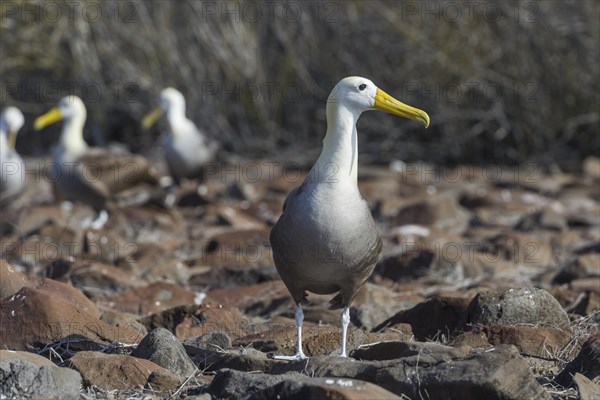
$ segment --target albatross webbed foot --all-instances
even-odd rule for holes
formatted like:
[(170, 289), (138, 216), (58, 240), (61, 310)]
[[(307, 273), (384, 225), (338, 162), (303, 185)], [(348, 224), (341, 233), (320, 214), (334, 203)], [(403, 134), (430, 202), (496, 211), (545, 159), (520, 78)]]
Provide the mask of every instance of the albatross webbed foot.
[(96, 219), (91, 223), (91, 228), (95, 230), (99, 230), (100, 229), (104, 226), (108, 219), (108, 215), (107, 211), (103, 210), (101, 210)]
[(272, 359), (282, 360), (295, 361), (299, 361), (308, 359), (308, 357), (303, 353), (302, 348), (302, 326), (304, 315), (300, 303), (297, 303), (295, 314), (296, 323), (297, 329), (297, 351), (294, 356), (274, 355)]

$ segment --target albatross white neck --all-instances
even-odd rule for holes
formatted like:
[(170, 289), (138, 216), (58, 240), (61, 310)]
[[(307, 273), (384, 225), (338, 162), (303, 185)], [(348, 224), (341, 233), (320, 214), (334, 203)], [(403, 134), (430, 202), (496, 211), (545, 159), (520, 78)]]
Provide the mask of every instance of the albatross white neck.
[[(3, 157), (4, 156), (9, 153), (7, 137), (7, 128), (6, 131), (4, 126), (3, 126), (1, 127), (0, 128), (0, 153)], [(4, 125), (4, 121), (1, 121), (2, 125)]]
[(314, 181), (323, 182), (334, 182), (347, 183), (357, 185), (358, 153), (358, 148), (356, 123), (362, 111), (353, 110), (337, 100), (330, 99), (327, 104), (326, 110), (327, 118), (327, 132), (323, 142), (323, 149), (315, 165), (310, 173), (310, 179)]
[(171, 102), (167, 111), (167, 118), (172, 135), (177, 138), (177, 137), (184, 138), (189, 136), (195, 134), (197, 130), (189, 127), (195, 127), (192, 121), (187, 118), (185, 114), (185, 103), (183, 99), (179, 100), (180, 101), (174, 100)]
[(73, 112), (69, 117), (64, 119), (60, 142), (61, 147), (69, 154), (78, 155), (84, 152), (88, 147), (83, 138), (83, 128), (85, 123), (86, 117), (85, 111), (78, 110), (77, 112)]

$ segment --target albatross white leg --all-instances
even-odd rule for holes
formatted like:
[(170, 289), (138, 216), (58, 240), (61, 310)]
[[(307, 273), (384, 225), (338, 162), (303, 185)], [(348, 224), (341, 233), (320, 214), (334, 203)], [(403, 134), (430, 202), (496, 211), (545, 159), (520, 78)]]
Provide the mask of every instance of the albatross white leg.
[(341, 319), (342, 331), (342, 335), (341, 352), (340, 357), (347, 357), (346, 351), (346, 347), (347, 331), (350, 320), (349, 311), (349, 307), (345, 307), (343, 311)]
[(307, 359), (302, 350), (302, 326), (304, 315), (300, 303), (298, 303), (296, 307), (295, 315), (297, 330), (297, 353), (293, 356), (283, 356), (277, 355), (272, 358), (276, 359), (285, 360), (290, 360), (294, 361)]
[(176, 195), (177, 185), (173, 184), (169, 186), (168, 191), (168, 195), (166, 196), (164, 201), (165, 207), (169, 209), (173, 208), (177, 200)]
[(107, 221), (108, 219), (108, 214), (106, 210), (101, 210), (96, 219), (91, 223), (91, 228), (97, 230), (102, 228)]

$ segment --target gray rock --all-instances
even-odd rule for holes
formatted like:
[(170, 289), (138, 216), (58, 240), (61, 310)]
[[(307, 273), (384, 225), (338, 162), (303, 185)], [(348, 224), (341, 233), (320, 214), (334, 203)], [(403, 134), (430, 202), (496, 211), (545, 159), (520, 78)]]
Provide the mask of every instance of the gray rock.
[(392, 328), (399, 324), (409, 324), (415, 337), (419, 341), (434, 340), (441, 335), (451, 335), (464, 318), (470, 304), (469, 299), (447, 297), (447, 298), (440, 297), (438, 298), (433, 298), (418, 304), (410, 309), (400, 311), (390, 318), (373, 329), (376, 332), (388, 328)]
[(360, 347), (350, 354), (354, 358), (361, 360), (389, 360), (402, 358), (406, 362), (412, 357), (419, 357), (420, 361), (433, 364), (466, 357), (469, 353), (469, 346), (453, 347), (447, 346), (434, 342), (410, 342), (410, 343), (394, 341), (376, 343)]
[(567, 314), (556, 299), (545, 290), (534, 288), (521, 288), (502, 291), (488, 291), (479, 293), (472, 301), (468, 307), (466, 324), (486, 326), (495, 325), (508, 325), (525, 324), (529, 325), (566, 328), (569, 324), (569, 319)]
[(514, 346), (505, 346), (501, 345), (490, 351), (476, 352), (464, 358), (456, 358), (443, 362), (441, 357), (423, 352), (392, 360), (382, 361), (355, 361), (333, 357), (313, 357), (309, 361), (293, 367), (303, 366), (303, 370), (297, 369), (312, 377), (346, 377), (372, 382), (398, 395), (405, 395), (411, 398), (450, 399), (548, 399), (548, 395), (536, 381), (527, 364)]
[[(351, 356), (359, 355), (364, 356), (366, 360), (358, 360), (351, 358), (343, 358), (336, 356), (314, 356), (302, 361), (287, 361), (265, 358), (263, 353), (245, 355), (238, 352), (217, 352), (186, 346), (187, 351), (197, 363), (200, 369), (207, 371), (217, 371), (223, 369), (230, 369), (248, 372), (253, 371), (261, 371), (271, 374), (281, 374), (289, 372), (300, 372), (316, 377), (348, 377), (373, 382), (377, 371), (400, 363), (410, 366), (425, 367), (431, 365), (464, 357), (467, 353), (465, 348), (453, 348), (435, 343), (413, 343), (389, 342), (394, 349), (396, 358), (379, 360), (370, 360), (366, 358), (377, 356), (381, 349), (375, 345), (372, 351), (369, 346), (353, 352)], [(384, 350), (386, 345), (382, 344)]]
[(290, 379), (285, 380), (273, 386), (254, 393), (249, 396), (248, 400), (292, 399), (315, 399), (336, 400), (340, 399), (351, 400), (374, 399), (400, 399), (402, 398), (378, 386), (371, 383), (358, 380), (343, 378), (311, 378), (302, 382)]
[[(318, 398), (327, 398), (323, 392), (324, 382), (315, 378), (360, 380), (370, 382), (392, 392), (396, 395), (413, 398), (444, 399), (549, 399), (548, 395), (536, 381), (526, 361), (521, 358), (516, 347), (502, 345), (490, 350), (473, 352), (463, 358), (466, 349), (451, 350), (441, 345), (426, 346), (422, 343), (411, 349), (405, 349), (398, 359), (380, 361), (358, 361), (346, 358), (319, 356), (302, 361), (283, 363), (273, 360), (271, 365), (266, 365), (265, 374), (257, 374), (227, 369), (220, 369), (207, 391), (216, 398), (271, 398), (280, 391), (287, 394), (282, 398), (306, 398), (314, 395)], [(245, 371), (253, 371), (252, 367), (238, 360), (236, 367), (245, 367)], [(371, 398), (386, 398), (387, 396), (373, 392)], [(337, 398), (357, 398), (346, 395)]]
[(294, 373), (282, 375), (256, 374), (252, 374), (240, 371), (227, 369), (223, 369), (216, 374), (207, 391), (214, 397), (219, 398), (234, 398), (241, 399), (253, 393), (273, 386), (287, 379), (293, 379), (299, 382), (305, 381), (308, 377), (299, 373)]
[(170, 372), (164, 371), (153, 371), (148, 377), (147, 382), (145, 386), (155, 391), (164, 391), (175, 390), (181, 386), (181, 382), (175, 375)]
[(230, 398), (259, 400), (264, 399), (283, 398), (302, 399), (306, 398), (331, 399), (378, 398), (394, 399), (399, 398), (392, 393), (371, 383), (353, 379), (335, 378), (312, 378), (306, 375), (294, 372), (276, 375), (250, 373), (226, 369), (218, 372), (208, 389), (208, 393), (217, 398)]
[(289, 367), (289, 362), (265, 357), (265, 353), (253, 349), (249, 351), (236, 351), (232, 350), (224, 352), (190, 346), (186, 344), (184, 346), (188, 354), (198, 366), (198, 368), (204, 371), (215, 371), (228, 368), (243, 371), (270, 371), (281, 370)]
[[(378, 370), (394, 366), (405, 361), (407, 365), (412, 365), (418, 359), (418, 354), (413, 358), (406, 360), (400, 359), (377, 361), (359, 361), (349, 358), (332, 357), (326, 356), (311, 357), (308, 362), (295, 363), (287, 367), (292, 370), (302, 372), (313, 377), (327, 377), (350, 378), (367, 381), (375, 383), (375, 378)], [(420, 368), (423, 363), (418, 363)]]
[(239, 351), (240, 355), (243, 355), (255, 358), (263, 359), (267, 359), (268, 358), (267, 354), (252, 347), (241, 347)]
[(366, 303), (364, 304), (358, 304), (350, 309), (351, 322), (358, 327), (370, 331), (377, 326), (395, 314), (394, 306), (375, 303)]
[(79, 392), (81, 387), (82, 381), (81, 375), (76, 371), (68, 368), (61, 368), (57, 366), (40, 366), (28, 361), (17, 359), (0, 361), (0, 393), (9, 398), (27, 398), (36, 397), (70, 399), (79, 399)]
[(220, 349), (227, 350), (231, 348), (232, 344), (230, 337), (225, 332), (221, 331), (211, 331), (195, 337), (190, 338), (184, 341), (184, 344), (210, 350), (218, 350)]
[(147, 359), (179, 376), (183, 380), (195, 373), (196, 369), (195, 365), (187, 354), (181, 342), (169, 331), (163, 328), (158, 328), (153, 330), (145, 336), (131, 355), (135, 357)]
[(519, 354), (515, 346), (502, 346), (475, 354), (465, 359), (425, 366), (411, 367), (402, 364), (377, 371), (375, 383), (399, 395), (405, 395), (411, 398), (420, 398), (452, 400), (475, 399), (536, 399), (536, 400), (552, 398), (536, 381), (527, 363)]

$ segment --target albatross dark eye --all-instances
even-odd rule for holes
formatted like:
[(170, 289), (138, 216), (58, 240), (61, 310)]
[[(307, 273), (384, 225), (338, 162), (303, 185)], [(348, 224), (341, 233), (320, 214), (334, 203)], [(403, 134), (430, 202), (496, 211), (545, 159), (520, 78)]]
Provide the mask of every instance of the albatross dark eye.
[(367, 86), (367, 85), (363, 83), (364, 84), (359, 85), (359, 89), (360, 91), (364, 91)]

